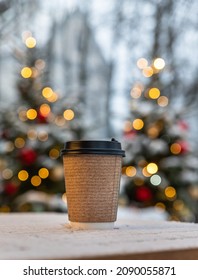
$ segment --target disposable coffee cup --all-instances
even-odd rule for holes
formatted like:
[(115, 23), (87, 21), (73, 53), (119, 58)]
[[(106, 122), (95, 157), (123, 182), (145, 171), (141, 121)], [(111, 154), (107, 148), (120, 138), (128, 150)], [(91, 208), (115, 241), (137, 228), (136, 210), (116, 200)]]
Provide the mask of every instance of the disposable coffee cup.
[(63, 158), (65, 181), (66, 193), (68, 209), (68, 216), (69, 222), (72, 228), (85, 229), (109, 229), (114, 227), (114, 223), (117, 218), (118, 199), (119, 195), (122, 160), (126, 153), (121, 148), (121, 144), (113, 138), (111, 141), (70, 141), (65, 143), (64, 148), (61, 152)]

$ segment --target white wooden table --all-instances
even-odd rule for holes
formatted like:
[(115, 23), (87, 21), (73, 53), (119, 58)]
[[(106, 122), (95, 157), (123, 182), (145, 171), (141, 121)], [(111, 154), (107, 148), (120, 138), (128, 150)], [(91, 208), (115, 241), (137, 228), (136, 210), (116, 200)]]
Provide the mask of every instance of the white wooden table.
[(46, 213), (40, 214), (19, 214), (0, 214), (0, 259), (91, 259), (185, 259), (198, 259), (198, 224), (188, 223), (171, 222), (156, 220), (144, 220), (124, 219), (123, 217), (116, 222), (116, 228), (112, 230), (73, 230), (67, 225), (67, 214)]

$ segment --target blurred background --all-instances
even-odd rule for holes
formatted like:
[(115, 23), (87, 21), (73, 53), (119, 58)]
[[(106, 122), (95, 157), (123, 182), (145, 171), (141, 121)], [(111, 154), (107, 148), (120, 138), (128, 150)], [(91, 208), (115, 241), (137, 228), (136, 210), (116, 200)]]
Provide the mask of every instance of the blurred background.
[(198, 70), (198, 2), (194, 0), (147, 0), (112, 0), (106, 1), (42, 0), (0, 0), (0, 212), (54, 211), (59, 212), (67, 212), (66, 198), (62, 162), (60, 151), (66, 141), (80, 139), (109, 139), (113, 137), (122, 142), (122, 147), (127, 151), (123, 163), (119, 204), (122, 209), (129, 209), (131, 214), (137, 213), (162, 219), (194, 222), (198, 222), (198, 128), (197, 124), (198, 86), (197, 74)]

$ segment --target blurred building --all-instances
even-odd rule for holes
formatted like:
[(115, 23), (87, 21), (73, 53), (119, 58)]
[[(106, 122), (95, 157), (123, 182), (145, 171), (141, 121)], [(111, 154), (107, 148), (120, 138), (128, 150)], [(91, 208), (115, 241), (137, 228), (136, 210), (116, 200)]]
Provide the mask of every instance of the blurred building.
[(49, 42), (49, 79), (52, 83), (52, 87), (59, 92), (66, 100), (70, 99), (82, 103), (84, 107), (82, 117), (87, 129), (84, 138), (99, 138), (99, 139), (108, 137), (108, 124), (109, 120), (108, 111), (108, 95), (109, 97), (110, 70), (108, 65), (104, 59), (100, 50), (94, 38), (93, 33), (86, 19), (86, 15), (77, 9), (74, 13), (67, 15), (61, 23), (55, 23), (52, 29), (51, 38)]

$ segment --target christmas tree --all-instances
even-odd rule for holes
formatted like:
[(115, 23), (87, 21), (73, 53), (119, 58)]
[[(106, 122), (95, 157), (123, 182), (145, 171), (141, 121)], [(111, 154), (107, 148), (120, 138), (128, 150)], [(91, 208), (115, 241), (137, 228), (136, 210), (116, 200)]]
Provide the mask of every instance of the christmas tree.
[(140, 82), (134, 84), (130, 93), (131, 97), (130, 106), (130, 118), (125, 122), (124, 133), (124, 142), (126, 153), (126, 159), (124, 163), (123, 170), (124, 193), (129, 204), (138, 207), (156, 207), (168, 212), (170, 220), (189, 221), (197, 221), (198, 174), (197, 169), (198, 163), (198, 159), (194, 156), (188, 140), (189, 126), (183, 115), (184, 110), (171, 107), (169, 98), (163, 94), (163, 73), (166, 69), (165, 62), (162, 58), (155, 58), (149, 67), (147, 60), (143, 58), (138, 60), (137, 65), (141, 70), (147, 82), (145, 85)]
[(25, 32), (23, 40), (24, 42), (20, 48), (15, 49), (15, 56), (19, 63), (17, 86), (18, 101), (8, 107), (1, 108), (0, 137), (0, 169), (1, 173), (0, 180), (1, 185), (0, 190), (0, 212), (11, 211), (38, 211), (42, 210), (49, 211), (53, 210), (58, 211), (65, 211), (65, 205), (62, 204), (62, 195), (65, 191), (62, 161), (60, 157), (60, 151), (63, 147), (64, 142), (72, 139), (79, 138), (83, 133), (83, 125), (81, 121), (81, 117), (82, 105), (78, 100), (72, 98), (62, 97), (58, 93), (53, 90), (47, 78), (47, 57), (44, 56), (44, 51), (38, 48), (36, 40), (30, 32)]

